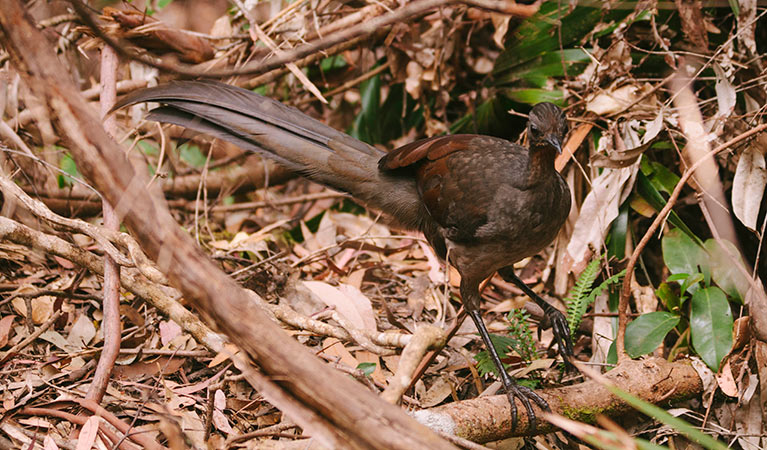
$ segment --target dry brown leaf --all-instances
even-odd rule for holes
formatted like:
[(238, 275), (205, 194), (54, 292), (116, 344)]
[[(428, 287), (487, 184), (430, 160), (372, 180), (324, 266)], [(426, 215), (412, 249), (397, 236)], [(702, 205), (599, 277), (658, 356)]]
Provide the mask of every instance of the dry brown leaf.
[(183, 333), (183, 331), (179, 325), (172, 321), (168, 320), (169, 321), (161, 321), (159, 325), (159, 332), (162, 345), (164, 347), (166, 346), (177, 337)]
[(52, 437), (48, 435), (44, 437), (44, 442), (43, 446), (44, 450), (58, 450), (59, 448)]
[(563, 149), (562, 154), (558, 155), (555, 161), (555, 169), (561, 172), (567, 163), (589, 133), (593, 127), (593, 124), (582, 124), (570, 133), (570, 136)]
[(212, 421), (216, 429), (227, 434), (227, 435), (234, 432), (226, 416), (223, 411), (227, 408), (226, 396), (223, 389), (217, 389), (214, 395), (214, 405)]
[(171, 358), (169, 357), (161, 357), (149, 362), (140, 361), (129, 365), (123, 365), (115, 366), (113, 370), (113, 376), (117, 379), (129, 379), (149, 377), (160, 373), (167, 375), (174, 373), (182, 367), (186, 359), (178, 357)]
[(0, 321), (0, 349), (7, 345), (10, 334), (12, 327), (14, 321), (17, 316), (13, 315), (8, 315), (1, 318)]
[(733, 210), (737, 218), (751, 231), (756, 232), (758, 216), (767, 182), (767, 168), (765, 164), (765, 158), (756, 145), (752, 144), (745, 149), (741, 155), (734, 175), (732, 191), (732, 200)]
[(453, 391), (452, 383), (447, 376), (443, 375), (438, 377), (437, 377), (433, 384), (428, 389), (419, 399), (421, 408), (429, 408), (437, 405), (446, 399)]
[(72, 326), (67, 337), (67, 341), (73, 348), (82, 349), (86, 348), (88, 345), (96, 335), (96, 329), (92, 321), (85, 314), (79, 314)]
[(214, 367), (228, 360), (232, 356), (239, 352), (239, 349), (235, 345), (230, 343), (226, 343), (223, 350), (216, 355), (214, 357), (208, 365), (209, 369), (210, 368)]
[(713, 66), (716, 76), (715, 90), (717, 97), (718, 110), (714, 118), (722, 119), (728, 117), (733, 113), (737, 100), (737, 93), (735, 87), (731, 84), (726, 75), (725, 72), (719, 64), (713, 64)]
[(566, 270), (578, 273), (585, 267), (592, 252), (599, 252), (602, 247), (603, 241), (611, 223), (618, 215), (620, 205), (630, 193), (633, 185), (633, 180), (637, 173), (639, 166), (638, 161), (629, 167), (617, 169), (606, 168), (599, 176), (592, 181), (592, 189), (586, 197), (582, 205), (572, 233), (571, 239), (566, 251)]
[(333, 308), (354, 326), (360, 329), (375, 332), (377, 329), (374, 314), (370, 300), (358, 289), (350, 285), (341, 283), (336, 287), (332, 286), (327, 283), (319, 281), (303, 281), (301, 284), (328, 306)]
[(99, 421), (99, 417), (94, 415), (88, 418), (80, 431), (75, 449), (78, 450), (90, 450), (93, 446), (98, 435)]
[(335, 338), (326, 338), (323, 342), (323, 348), (322, 352), (326, 355), (338, 357), (339, 358), (339, 362), (349, 367), (355, 368), (359, 365), (359, 361), (345, 348), (342, 342)]
[[(638, 101), (643, 94), (653, 88), (648, 84), (639, 85), (631, 83), (618, 87), (614, 86), (607, 90), (602, 91), (591, 96), (587, 100), (586, 110), (594, 113), (600, 116), (612, 115), (622, 111)], [(644, 102), (650, 102), (646, 98)]]
[(737, 385), (733, 376), (732, 371), (729, 358), (716, 376), (717, 383), (724, 394), (725, 394), (731, 397), (737, 397), (739, 394)]
[[(55, 300), (55, 297), (51, 296), (42, 296), (31, 299), (31, 318), (34, 324), (41, 324), (47, 321), (53, 313), (53, 308)], [(15, 310), (24, 317), (30, 317), (27, 311), (25, 300), (19, 297), (15, 297), (11, 302)]]

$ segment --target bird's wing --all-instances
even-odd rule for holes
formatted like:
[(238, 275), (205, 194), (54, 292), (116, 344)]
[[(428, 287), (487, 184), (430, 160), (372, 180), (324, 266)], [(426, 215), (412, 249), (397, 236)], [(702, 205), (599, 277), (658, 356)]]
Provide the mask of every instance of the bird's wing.
[(379, 168), (384, 171), (401, 169), (408, 167), (415, 167), (418, 163), (426, 161), (435, 161), (457, 151), (465, 150), (471, 147), (471, 141), (479, 136), (468, 134), (463, 134), (459, 135), (451, 135), (439, 136), (421, 140), (410, 143), (393, 150), (381, 158), (379, 162)]
[(389, 153), (379, 161), (379, 169), (391, 172), (413, 170), (419, 195), (430, 216), (444, 231), (445, 236), (454, 241), (466, 241), (476, 239), (478, 231), (488, 224), (488, 215), (495, 209), (497, 187), (502, 184), (506, 184), (505, 177), (508, 166), (507, 158), (513, 145), (504, 140), (481, 135), (451, 135), (427, 139), (408, 144)]

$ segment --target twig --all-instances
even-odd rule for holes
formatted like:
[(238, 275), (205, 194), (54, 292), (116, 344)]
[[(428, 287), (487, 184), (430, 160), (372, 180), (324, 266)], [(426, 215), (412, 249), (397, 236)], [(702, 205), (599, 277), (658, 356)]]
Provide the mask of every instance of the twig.
[[(391, 61), (387, 60), (385, 63), (354, 79), (350, 80), (335, 88), (322, 94), (327, 98), (346, 91), (363, 82), (387, 70), (391, 65)], [(296, 106), (301, 106), (315, 100), (308, 98), (297, 103)]]
[[(103, 314), (102, 327), (104, 335), (104, 342), (94, 374), (93, 380), (86, 394), (86, 398), (100, 404), (106, 391), (115, 362), (119, 354), (121, 327), (119, 303), (120, 279), (120, 268), (115, 260), (107, 255), (104, 259), (104, 271), (102, 292), (103, 296), (102, 310)], [(116, 75), (119, 61), (115, 52), (110, 47), (106, 46), (102, 49), (100, 81), (102, 89), (100, 98), (101, 110), (105, 131), (114, 138), (117, 131), (117, 126), (115, 116), (106, 116), (116, 101)], [(115, 232), (119, 230), (120, 221), (112, 205), (102, 198), (104, 228)]]
[(287, 430), (300, 427), (298, 425), (290, 421), (284, 420), (277, 424), (251, 432), (231, 437), (225, 442), (224, 447), (228, 449), (235, 444), (249, 440), (258, 437), (272, 436), (276, 433), (283, 432)]
[(21, 298), (28, 299), (37, 298), (43, 296), (50, 296), (70, 298), (80, 300), (101, 300), (103, 297), (91, 294), (81, 294), (69, 291), (48, 289), (31, 292), (17, 292), (0, 301), (0, 306), (9, 302), (16, 298)]
[(341, 198), (349, 198), (347, 194), (335, 192), (322, 192), (318, 193), (307, 194), (278, 200), (251, 202), (245, 202), (229, 205), (222, 205), (211, 207), (211, 212), (228, 212), (246, 210), (253, 210), (266, 207), (291, 205), (297, 203), (302, 203), (315, 201), (319, 200)]
[[(5, 352), (0, 355), (0, 362), (5, 361), (9, 356), (17, 353), (26, 347), (52, 326), (61, 315), (63, 311), (59, 310), (52, 314), (48, 320), (28, 336)], [(31, 310), (27, 313), (31, 315)]]
[[(285, 53), (278, 48), (277, 44), (268, 36), (258, 24), (250, 9), (243, 4), (241, 0), (233, 0), (248, 20), (250, 27), (249, 31), (251, 38), (254, 43), (261, 41), (278, 57)], [(323, 103), (328, 103), (319, 90), (299, 68), (292, 60), (285, 65), (290, 72), (304, 85), (304, 87)]]

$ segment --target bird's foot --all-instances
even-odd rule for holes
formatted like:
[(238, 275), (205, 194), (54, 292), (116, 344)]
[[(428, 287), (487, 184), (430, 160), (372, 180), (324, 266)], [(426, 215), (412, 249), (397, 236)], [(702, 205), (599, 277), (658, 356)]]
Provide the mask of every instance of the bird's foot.
[(559, 353), (563, 358), (566, 368), (574, 367), (571, 361), (574, 359), (574, 354), (571, 333), (567, 320), (564, 314), (557, 309), (552, 307), (551, 310), (547, 311), (546, 313), (551, 323), (554, 337), (557, 343)]
[(520, 279), (515, 274), (512, 266), (507, 266), (498, 271), (499, 275), (505, 280), (514, 284), (518, 287), (543, 309), (545, 315), (551, 323), (554, 336), (558, 346), (558, 351), (563, 358), (567, 368), (573, 367), (571, 359), (574, 359), (574, 354), (571, 331), (566, 318), (562, 312), (544, 300)]
[(519, 399), (525, 407), (528, 418), (528, 426), (531, 431), (536, 429), (537, 422), (537, 418), (531, 403), (531, 400), (539, 406), (541, 410), (550, 411), (548, 403), (533, 390), (525, 386), (520, 385), (513, 381), (507, 373), (503, 379), (504, 389), (510, 404), (512, 420), (512, 431), (516, 430), (518, 422), (518, 413), (515, 398)]

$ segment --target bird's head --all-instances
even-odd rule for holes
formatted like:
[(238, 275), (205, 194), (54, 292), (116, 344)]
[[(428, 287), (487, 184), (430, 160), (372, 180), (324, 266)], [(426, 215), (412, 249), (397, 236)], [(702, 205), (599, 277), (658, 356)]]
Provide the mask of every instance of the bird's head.
[(554, 149), (558, 155), (562, 152), (562, 148), (565, 136), (568, 130), (568, 126), (565, 114), (560, 108), (552, 103), (546, 102), (535, 104), (529, 115), (527, 129), (529, 143), (529, 147), (534, 150)]

